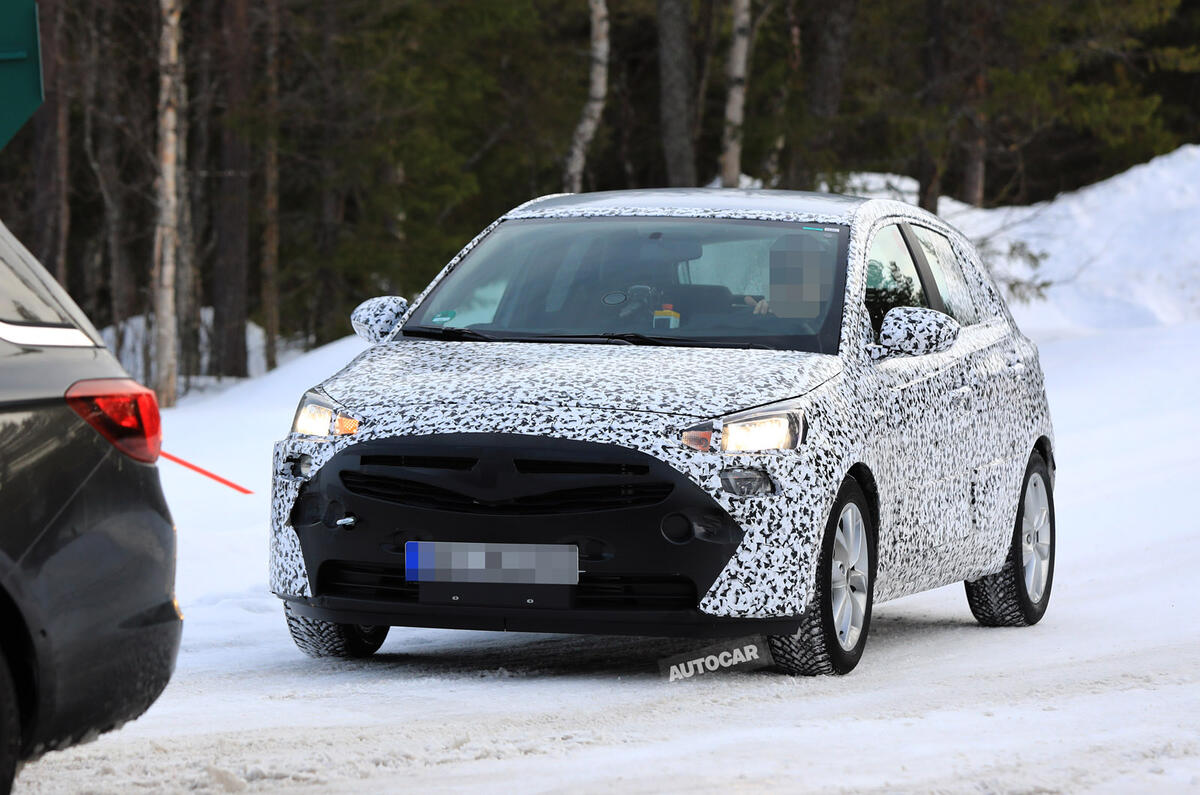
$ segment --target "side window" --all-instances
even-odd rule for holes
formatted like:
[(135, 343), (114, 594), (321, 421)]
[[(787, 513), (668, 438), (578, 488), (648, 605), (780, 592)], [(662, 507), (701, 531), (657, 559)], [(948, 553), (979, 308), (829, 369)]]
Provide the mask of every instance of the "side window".
[(971, 298), (970, 291), (957, 258), (948, 239), (944, 236), (931, 230), (914, 225), (912, 229), (920, 244), (948, 313), (964, 326), (979, 322), (979, 315)]
[(0, 238), (0, 322), (49, 326), (69, 326), (73, 325), (38, 278), (18, 256)]
[(890, 225), (877, 232), (868, 255), (865, 301), (875, 334), (879, 333), (884, 317), (890, 309), (900, 306), (929, 307), (928, 302), (921, 284), (916, 267), (898, 226)]

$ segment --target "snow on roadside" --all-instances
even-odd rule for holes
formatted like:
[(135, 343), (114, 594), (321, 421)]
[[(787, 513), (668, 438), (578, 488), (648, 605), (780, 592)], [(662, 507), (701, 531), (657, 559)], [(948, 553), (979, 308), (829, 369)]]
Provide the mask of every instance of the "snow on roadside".
[[(1030, 276), (1051, 281), (1045, 302), (1011, 303), (1023, 330), (1041, 338), (1108, 328), (1126, 328), (1200, 320), (1200, 145), (1188, 145), (1098, 183), (1031, 206), (978, 209), (944, 196), (939, 203), (939, 215), (991, 251), (987, 260), (1001, 275)], [(857, 195), (889, 197), (915, 203), (916, 181), (908, 177), (884, 174), (852, 175), (844, 191)], [(1034, 273), (1021, 257), (1008, 255), (1014, 242), (1045, 258)]]
[(1034, 629), (988, 630), (973, 623), (960, 585), (879, 606), (862, 666), (846, 678), (793, 679), (768, 673), (730, 674), (670, 685), (657, 674), (657, 659), (711, 642), (394, 629), (380, 655), (363, 663), (305, 659), (290, 643), (276, 600), (265, 592), (267, 441), (285, 431), (297, 395), (362, 347), (349, 338), (269, 375), (165, 415), (169, 447), (257, 490), (246, 498), (164, 463), (161, 472), (180, 530), (180, 595), (186, 617), (183, 649), (174, 681), (148, 715), (93, 744), (47, 756), (20, 774), (17, 792), (126, 792), (133, 789), (216, 791), (393, 791), (422, 787), (551, 790), (756, 789), (784, 781), (797, 790), (1186, 791), (1200, 787), (1200, 610), (1188, 573), (1200, 567), (1200, 540), (1190, 494), (1200, 451), (1179, 441), (1200, 438), (1200, 323), (1061, 338), (1041, 346), (1058, 438), (1059, 561), (1050, 612)]

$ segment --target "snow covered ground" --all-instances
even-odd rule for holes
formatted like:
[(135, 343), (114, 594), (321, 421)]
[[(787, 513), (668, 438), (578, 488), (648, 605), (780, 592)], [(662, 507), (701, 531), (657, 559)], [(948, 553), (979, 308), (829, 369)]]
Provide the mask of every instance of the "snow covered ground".
[[(858, 791), (1200, 791), (1200, 522), (1192, 500), (1200, 458), (1200, 317), (1186, 308), (1200, 277), (1196, 230), (1200, 197), (1193, 194), (1191, 223), (1112, 235), (1102, 251), (1135, 250), (1130, 234), (1149, 245), (1143, 260), (1118, 255), (1095, 285), (1124, 279), (1114, 304), (1081, 277), (1043, 307), (1023, 311), (1039, 340), (1057, 432), (1058, 561), (1051, 607), (1041, 624), (1028, 629), (983, 629), (972, 620), (960, 585), (878, 606), (863, 664), (847, 678), (794, 679), (769, 673), (719, 674), (669, 685), (657, 672), (658, 659), (709, 643), (701, 641), (393, 629), (380, 655), (363, 662), (313, 661), (299, 654), (287, 636), (278, 602), (265, 591), (270, 444), (287, 430), (299, 394), (363, 347), (350, 337), (222, 392), (198, 396), (164, 414), (165, 449), (255, 490), (246, 497), (165, 461), (159, 466), (179, 533), (178, 593), (187, 619), (178, 669), (166, 692), (143, 718), (94, 743), (45, 757), (20, 773), (16, 792), (241, 791), (395, 791), (424, 788), (629, 791), (759, 789)], [(1075, 231), (1099, 243), (1088, 224), (1071, 224), (1066, 204), (1124, 212), (1116, 199), (1126, 188), (1087, 198), (1102, 183), (1041, 208), (1039, 218), (1056, 218), (1063, 248), (1044, 267), (1062, 268)], [(1160, 292), (1140, 289), (1146, 272), (1169, 285)], [(1184, 151), (1200, 181), (1200, 148)], [(1007, 211), (996, 210), (972, 220), (981, 225)]]

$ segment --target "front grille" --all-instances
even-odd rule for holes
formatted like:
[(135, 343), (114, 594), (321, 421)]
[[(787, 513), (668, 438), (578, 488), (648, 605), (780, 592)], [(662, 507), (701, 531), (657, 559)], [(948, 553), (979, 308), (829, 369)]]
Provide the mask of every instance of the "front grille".
[(649, 474), (649, 466), (644, 464), (579, 461), (570, 461), (531, 459), (514, 459), (515, 468), (522, 474), (564, 474), (639, 475)]
[(359, 458), (362, 466), (377, 466), (433, 469), (466, 470), (472, 469), (477, 462), (477, 458), (442, 456), (410, 455), (364, 455)]
[(318, 595), (323, 595), (396, 602), (416, 602), (418, 597), (417, 583), (406, 581), (404, 569), (384, 566), (338, 561), (327, 561), (320, 567), (317, 586)]
[(629, 575), (606, 575), (582, 573), (576, 591), (576, 607), (597, 609), (664, 610), (689, 609), (694, 608), (698, 601), (694, 583), (688, 577), (678, 576)]
[[(696, 588), (690, 579), (680, 576), (632, 575), (604, 575), (581, 572), (579, 584), (575, 588), (575, 607), (583, 609), (633, 610), (673, 610), (694, 608), (697, 603)], [(403, 568), (343, 561), (327, 561), (320, 567), (317, 587), (318, 595), (396, 602), (417, 603), (419, 583), (406, 581)]]
[(590, 512), (652, 506), (665, 500), (673, 489), (673, 484), (664, 482), (619, 483), (558, 490), (498, 501), (486, 501), (449, 489), (417, 481), (346, 470), (341, 472), (342, 483), (350, 492), (363, 496), (417, 508), (487, 515), (539, 515)]

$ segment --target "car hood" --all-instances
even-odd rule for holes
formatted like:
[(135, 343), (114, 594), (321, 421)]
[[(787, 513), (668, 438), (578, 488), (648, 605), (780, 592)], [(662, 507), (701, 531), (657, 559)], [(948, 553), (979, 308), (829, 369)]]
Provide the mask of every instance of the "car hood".
[(334, 399), (366, 421), (382, 412), (415, 405), (530, 404), (545, 407), (571, 407), (661, 413), (706, 418), (802, 395), (842, 370), (837, 356), (792, 351), (628, 345), (495, 342), (450, 342), (433, 340), (403, 339), (370, 348), (320, 386)]

